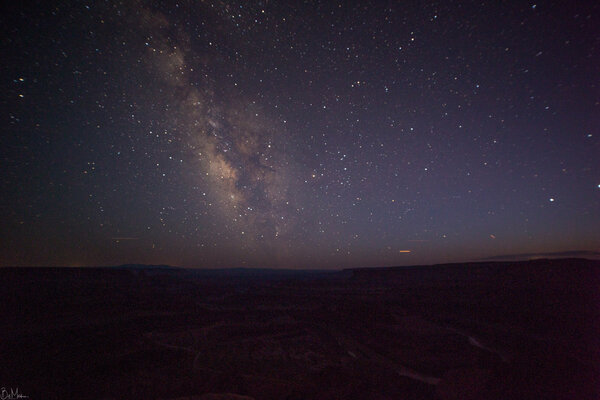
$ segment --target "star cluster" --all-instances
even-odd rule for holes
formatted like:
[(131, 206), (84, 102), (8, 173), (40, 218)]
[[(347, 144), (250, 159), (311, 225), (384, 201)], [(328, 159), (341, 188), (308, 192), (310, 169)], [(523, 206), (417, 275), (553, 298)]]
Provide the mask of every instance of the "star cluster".
[(2, 17), (3, 68), (1, 157), (2, 165), (2, 265), (102, 265), (133, 262), (201, 267), (269, 267), (314, 268), (412, 264), (471, 260), (493, 255), (575, 250), (597, 250), (600, 237), (600, 109), (599, 86), (600, 6), (594, 3), (395, 2), (261, 1), (148, 2), (135, 0), (120, 2), (72, 2), (26, 6), (15, 3)]

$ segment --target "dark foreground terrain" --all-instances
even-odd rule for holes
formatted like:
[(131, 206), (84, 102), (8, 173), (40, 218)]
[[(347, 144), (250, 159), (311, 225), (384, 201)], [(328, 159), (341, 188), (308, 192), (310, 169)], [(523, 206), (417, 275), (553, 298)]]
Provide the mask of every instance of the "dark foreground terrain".
[(600, 386), (600, 262), (574, 259), (520, 262), (461, 264), (424, 267), (352, 270), (337, 272), (251, 271), (191, 271), (164, 267), (76, 268), (0, 268), (2, 287), (0, 343), (0, 385), (7, 391), (16, 389), (31, 399), (465, 399), (599, 399)]

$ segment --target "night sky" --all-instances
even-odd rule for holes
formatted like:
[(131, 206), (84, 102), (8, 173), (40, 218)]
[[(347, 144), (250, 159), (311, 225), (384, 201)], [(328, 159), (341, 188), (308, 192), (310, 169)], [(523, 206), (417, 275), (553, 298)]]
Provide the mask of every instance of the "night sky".
[(28, 7), (14, 1), (0, 16), (2, 67), (0, 158), (0, 265), (107, 265), (139, 263), (200, 267), (338, 268), (466, 261), (507, 254), (600, 249), (600, 2), (450, 1), (376, 2), (266, 1), (143, 2), (133, 1), (42, 2)]

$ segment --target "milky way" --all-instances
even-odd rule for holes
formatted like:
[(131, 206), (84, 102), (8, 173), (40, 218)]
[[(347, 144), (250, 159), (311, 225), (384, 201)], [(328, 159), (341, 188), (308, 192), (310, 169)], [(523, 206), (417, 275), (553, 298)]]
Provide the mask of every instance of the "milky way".
[(4, 64), (2, 158), (2, 265), (103, 265), (132, 262), (204, 267), (249, 266), (308, 268), (412, 264), (469, 260), (512, 254), (598, 250), (600, 218), (600, 107), (598, 83), (599, 6), (591, 2), (574, 5), (520, 2), (503, 5), (466, 2), (460, 4), (361, 2), (165, 2), (41, 3), (30, 7), (15, 4), (2, 18)]
[(141, 26), (148, 29), (148, 52), (143, 56), (148, 68), (156, 67), (157, 80), (165, 82), (164, 93), (171, 97), (164, 108), (171, 108), (166, 114), (167, 123), (179, 132), (177, 137), (182, 144), (180, 151), (193, 170), (189, 171), (190, 183), (207, 188), (208, 198), (235, 230), (246, 229), (251, 237), (263, 239), (279, 236), (288, 224), (279, 222), (290, 214), (285, 211), (290, 203), (287, 191), (290, 165), (282, 151), (277, 149), (283, 141), (277, 135), (286, 135), (283, 127), (262, 114), (263, 110), (250, 101), (236, 94), (223, 93), (217, 82), (211, 82), (208, 72), (212, 67), (211, 55), (200, 54), (201, 63), (195, 62), (198, 57), (190, 48), (189, 34), (179, 33), (175, 41), (167, 34), (171, 26), (164, 15), (143, 10)]

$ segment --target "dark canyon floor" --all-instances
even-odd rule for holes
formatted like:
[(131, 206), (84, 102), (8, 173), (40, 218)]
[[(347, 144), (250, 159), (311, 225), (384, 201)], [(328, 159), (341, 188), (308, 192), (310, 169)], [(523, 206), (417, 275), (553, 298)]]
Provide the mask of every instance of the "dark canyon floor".
[(327, 271), (227, 270), (200, 271), (165, 267), (128, 266), (101, 268), (1, 268), (2, 287), (0, 349), (0, 384), (8, 391), (18, 387), (19, 393), (35, 399), (449, 399), (596, 399), (600, 397), (600, 261), (562, 259)]

